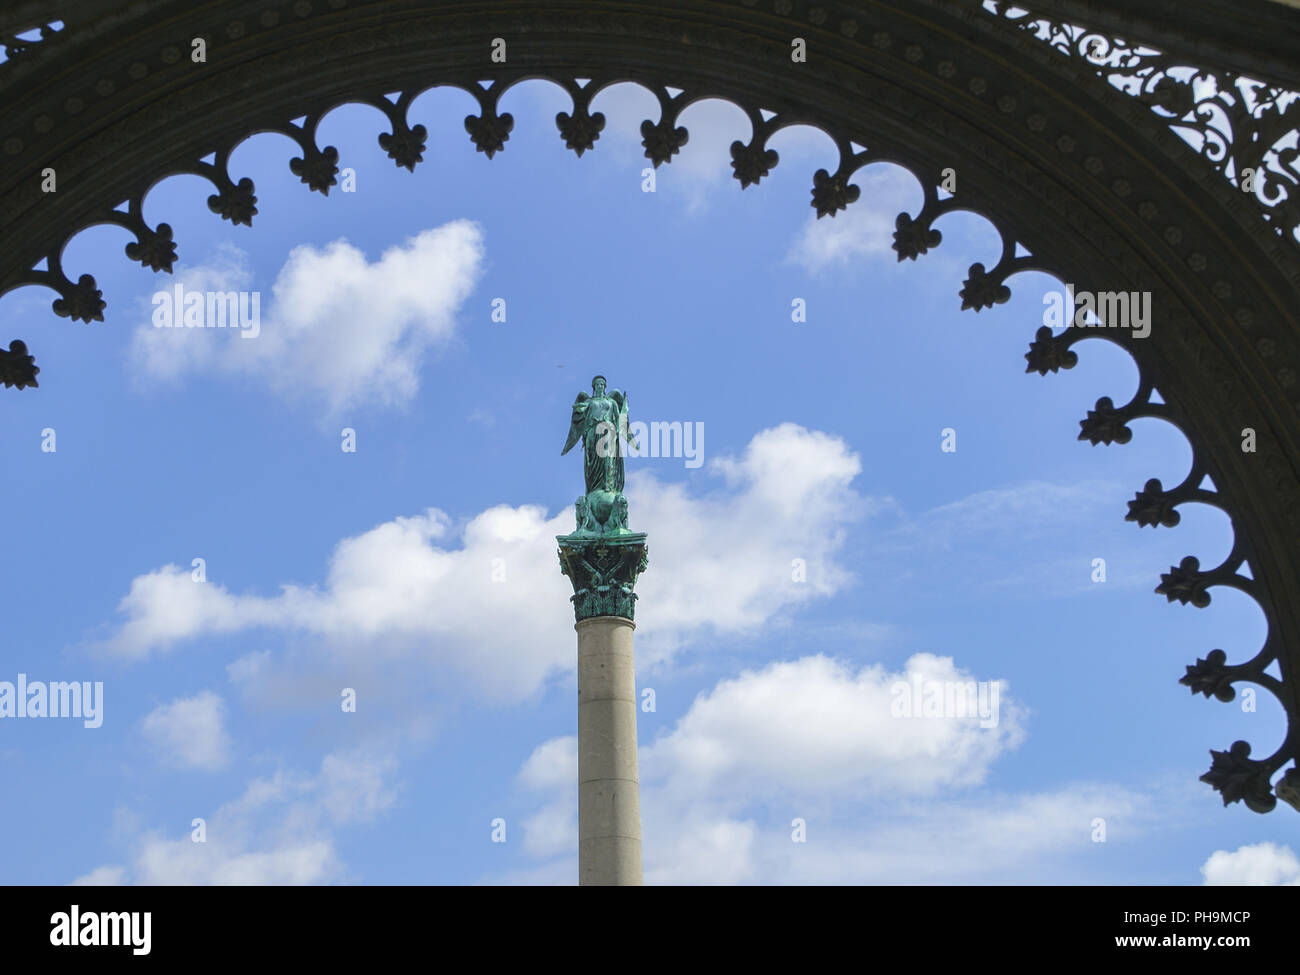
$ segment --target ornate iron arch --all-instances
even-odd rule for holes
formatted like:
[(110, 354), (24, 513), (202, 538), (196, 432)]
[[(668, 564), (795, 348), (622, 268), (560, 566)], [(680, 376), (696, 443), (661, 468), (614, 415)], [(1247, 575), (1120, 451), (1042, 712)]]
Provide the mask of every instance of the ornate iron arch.
[[(1262, 0), (1185, 0), (1185, 26), (1165, 30), (1159, 1), (1031, 0), (1014, 9), (962, 0), (593, 0), (580, 4), (505, 0), (489, 5), (455, 0), (281, 0), (270, 2), (55, 0), (0, 13), (0, 87), (8, 107), (0, 155), (0, 293), (31, 282), (55, 289), (54, 313), (82, 321), (102, 319), (103, 299), (92, 277), (62, 267), (63, 246), (74, 233), (96, 222), (116, 222), (135, 234), (126, 256), (156, 271), (170, 271), (178, 249), (168, 225), (146, 225), (140, 207), (147, 189), (166, 175), (195, 172), (215, 184), (208, 206), (223, 219), (249, 224), (257, 211), (254, 185), (226, 169), (231, 147), (253, 131), (282, 131), (302, 147), (290, 167), (310, 189), (327, 193), (338, 172), (338, 152), (314, 141), (318, 119), (337, 104), (358, 100), (383, 110), (392, 127), (378, 139), (398, 167), (415, 168), (429, 135), (405, 116), (414, 95), (436, 84), (460, 86), (480, 103), (464, 128), (488, 158), (507, 146), (514, 120), (496, 111), (501, 93), (523, 78), (548, 77), (568, 90), (574, 106), (555, 120), (562, 139), (579, 154), (596, 146), (604, 121), (588, 104), (602, 85), (638, 81), (657, 95), (662, 115), (641, 125), (647, 159), (668, 164), (688, 138), (676, 118), (693, 99), (720, 96), (742, 107), (754, 125), (751, 141), (732, 144), (733, 170), (742, 187), (757, 183), (780, 161), (766, 143), (773, 131), (797, 122), (825, 129), (840, 151), (836, 170), (813, 173), (810, 199), (819, 216), (832, 216), (858, 199), (853, 173), (871, 161), (894, 161), (918, 175), (926, 194), (920, 212), (899, 215), (893, 240), (899, 259), (917, 259), (942, 242), (933, 220), (957, 207), (984, 214), (1000, 229), (1002, 252), (972, 266), (958, 297), (974, 311), (1008, 300), (1010, 275), (1034, 267), (1090, 291), (1150, 291), (1153, 311), (1150, 337), (1084, 327), (1037, 331), (1026, 355), (1027, 371), (1045, 374), (1075, 365), (1074, 342), (1097, 333), (1127, 348), (1141, 368), (1139, 392), (1123, 406), (1103, 397), (1081, 422), (1080, 440), (1127, 443), (1131, 420), (1154, 415), (1179, 426), (1194, 446), (1191, 474), (1171, 489), (1152, 479), (1136, 492), (1126, 517), (1140, 526), (1175, 525), (1182, 503), (1208, 502), (1229, 514), (1236, 538), (1227, 560), (1206, 570), (1191, 556), (1161, 576), (1158, 594), (1203, 608), (1217, 585), (1238, 588), (1258, 601), (1268, 621), (1268, 638), (1253, 659), (1230, 665), (1221, 649), (1207, 649), (1181, 680), (1194, 692), (1230, 701), (1235, 682), (1249, 681), (1273, 691), (1288, 714), (1288, 734), (1274, 753), (1258, 760), (1244, 741), (1215, 752), (1206, 780), (1230, 802), (1269, 812), (1279, 796), (1300, 808), (1300, 770), (1282, 767), (1300, 758), (1300, 336), (1300, 249), (1290, 220), (1298, 200), (1281, 137), (1295, 115), (1279, 101), (1277, 120), (1243, 135), (1227, 163), (1189, 145), (1171, 129), (1180, 92), (1154, 74), (1130, 94), (1118, 89), (1075, 37), (1026, 29), (1036, 20), (1085, 26), (1113, 52), (1168, 42), (1169, 56), (1218, 77), (1254, 76), (1284, 92), (1300, 88), (1300, 73), (1287, 57), (1300, 38), (1300, 14)], [(1272, 180), (1262, 200), (1241, 190), (1234, 164), (1271, 138)], [(7, 385), (35, 385), (35, 361), (17, 340), (0, 357), (0, 380)], [(950, 166), (961, 175), (955, 195), (940, 196), (941, 172)], [(57, 173), (57, 193), (41, 192), (46, 168)], [(190, 59), (196, 37), (206, 45), (206, 62)], [(496, 38), (506, 41), (505, 62), (491, 58)], [(796, 38), (806, 45), (806, 61), (791, 59)], [(1255, 433), (1256, 450), (1242, 449), (1246, 429)]]

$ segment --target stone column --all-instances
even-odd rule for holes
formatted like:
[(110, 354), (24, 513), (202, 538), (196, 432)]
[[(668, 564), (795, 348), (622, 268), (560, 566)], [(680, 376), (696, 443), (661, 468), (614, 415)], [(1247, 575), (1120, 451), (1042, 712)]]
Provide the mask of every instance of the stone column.
[(580, 529), (570, 535), (557, 537), (561, 567), (572, 583), (578, 645), (579, 883), (583, 885), (641, 885), (642, 879), (637, 752), (637, 703), (633, 651), (635, 581), (647, 565), (646, 535), (622, 529), (601, 535)]
[(620, 617), (604, 616), (582, 620), (575, 625), (578, 635), (579, 884), (584, 885), (641, 885), (642, 877), (637, 750), (637, 707), (633, 651), (634, 622)]

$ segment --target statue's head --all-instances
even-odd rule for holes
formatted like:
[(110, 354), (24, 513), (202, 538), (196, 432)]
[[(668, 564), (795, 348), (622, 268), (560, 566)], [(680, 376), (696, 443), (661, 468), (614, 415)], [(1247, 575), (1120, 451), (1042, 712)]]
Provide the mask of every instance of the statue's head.
[(593, 393), (598, 396), (602, 396), (604, 394), (606, 387), (606, 380), (604, 376), (598, 375), (592, 379), (592, 385)]

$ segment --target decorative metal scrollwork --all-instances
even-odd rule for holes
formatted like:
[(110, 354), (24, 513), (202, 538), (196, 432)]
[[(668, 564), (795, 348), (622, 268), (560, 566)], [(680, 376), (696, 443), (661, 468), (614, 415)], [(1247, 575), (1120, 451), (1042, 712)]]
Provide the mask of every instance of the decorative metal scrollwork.
[[(833, 216), (859, 199), (861, 189), (850, 181), (858, 170), (877, 161), (907, 165), (887, 152), (856, 148), (847, 138), (834, 137), (840, 158), (834, 173), (822, 168), (813, 173), (810, 203), (818, 217)], [(211, 162), (196, 160), (175, 171), (203, 176), (215, 186), (207, 201), (209, 210), (234, 224), (250, 226), (258, 210), (254, 183), (249, 177), (235, 178), (227, 169), (234, 142), (213, 149)], [(258, 130), (283, 134), (299, 145), (300, 153), (289, 160), (290, 171), (308, 188), (327, 196), (340, 171), (338, 149), (316, 145), (317, 126), (332, 106), (305, 116), (301, 121), (262, 125)], [(398, 167), (412, 171), (424, 158), (429, 134), (425, 126), (408, 122), (409, 107), (423, 88), (403, 91), (395, 98), (362, 95), (349, 101), (377, 107), (388, 118), (392, 131), (379, 134), (378, 143)], [(150, 229), (141, 216), (145, 188), (130, 198), (125, 209), (111, 210), (89, 223), (112, 223), (125, 227), (137, 237), (125, 246), (127, 257), (153, 270), (171, 272), (178, 250), (168, 223)], [(938, 175), (918, 174), (925, 189), (925, 204), (918, 215), (899, 214), (893, 244), (899, 260), (914, 259), (939, 245), (943, 237), (932, 222), (954, 209), (974, 209), (969, 202), (955, 195), (940, 199), (936, 189)], [(660, 118), (641, 122), (643, 155), (656, 167), (670, 162), (688, 142), (689, 132), (677, 122), (682, 111), (705, 94), (670, 90), (665, 86), (645, 82), (660, 103)], [(43, 283), (59, 293), (53, 305), (58, 315), (82, 321), (101, 321), (105, 304), (92, 276), (83, 274), (75, 283), (62, 271), (61, 246), (45, 257), (46, 270), (31, 270), (18, 284)], [(574, 78), (547, 78), (564, 88), (574, 101), (572, 112), (558, 112), (555, 123), (562, 141), (579, 156), (593, 148), (605, 126), (604, 114), (590, 111), (591, 101), (602, 89), (625, 79), (595, 79), (580, 83)], [(1008, 301), (1010, 292), (1004, 281), (1015, 272), (1036, 266), (1032, 258), (1016, 254), (1016, 239), (1003, 233), (1001, 254), (990, 270), (981, 263), (973, 264), (959, 293), (963, 307), (978, 310)], [(511, 114), (498, 112), (499, 99), (516, 80), (498, 79), (488, 86), (457, 85), (480, 102), (480, 113), (466, 116), (463, 126), (477, 150), (489, 158), (504, 150), (515, 124)], [(731, 149), (733, 175), (743, 188), (758, 184), (780, 162), (778, 153), (766, 145), (774, 134), (797, 120), (747, 109), (753, 132), (749, 143), (733, 142)]]
[[(1279, 658), (1280, 648), (1271, 624), (1274, 614), (1263, 588), (1241, 571), (1247, 561), (1239, 541), (1223, 564), (1205, 571), (1191, 555), (1165, 573), (1155, 591), (1170, 600), (1203, 608), (1210, 603), (1213, 586), (1232, 586), (1257, 600), (1270, 620), (1270, 635), (1257, 655), (1244, 663), (1228, 665), (1226, 654), (1217, 648), (1188, 668), (1182, 681), (1192, 692), (1231, 701), (1237, 681), (1250, 681), (1286, 700), (1281, 682), (1264, 671)], [(956, 209), (983, 211), (959, 192), (940, 198), (941, 174), (879, 147), (861, 148), (844, 134), (830, 133), (840, 157), (833, 172), (822, 168), (813, 173), (810, 204), (819, 218), (834, 215), (859, 199), (860, 189), (850, 181), (858, 170), (878, 161), (907, 167), (919, 179), (925, 197), (919, 213), (897, 215), (892, 245), (899, 260), (915, 260), (939, 246), (943, 236), (933, 225), (938, 218)], [(1250, 746), (1242, 741), (1212, 753), (1213, 765), (1202, 779), (1219, 791), (1225, 804), (1240, 801), (1259, 813), (1271, 810), (1280, 796), (1300, 809), (1300, 773), (1293, 767), (1273, 786), (1270, 777), (1296, 756), (1300, 739), (1293, 728), (1279, 749), (1263, 760), (1250, 759)], [(1126, 519), (1139, 525), (1173, 527), (1180, 522), (1179, 505), (1191, 502), (1207, 503), (1233, 516), (1221, 494), (1204, 486), (1209, 467), (1198, 451), (1185, 481), (1169, 490), (1153, 478), (1129, 501)], [(1130, 442), (1132, 420), (1155, 416), (1186, 430), (1181, 416), (1169, 405), (1154, 400), (1153, 382), (1144, 375), (1132, 400), (1120, 406), (1103, 396), (1080, 422), (1079, 438), (1094, 445)], [(250, 225), (258, 210), (253, 180), (232, 177), (227, 167), (236, 137), (163, 175), (189, 173), (205, 177), (216, 190), (207, 200), (210, 210), (233, 224)], [(694, 101), (719, 95), (708, 91), (671, 91), (662, 84), (636, 79), (656, 96), (661, 115), (640, 125), (644, 155), (655, 167), (671, 162), (690, 139), (678, 116)], [(344, 101), (372, 105), (386, 116), (391, 130), (378, 134), (378, 143), (397, 167), (412, 171), (424, 158), (429, 134), (425, 126), (408, 122), (409, 107), (424, 88), (404, 90), (395, 97), (363, 94)], [(317, 125), (336, 105), (316, 109), (297, 124), (285, 121), (256, 128), (288, 135), (301, 149), (288, 165), (308, 189), (327, 194), (339, 174), (339, 151), (316, 145)], [(962, 308), (978, 311), (1009, 300), (1008, 278), (1018, 271), (1043, 268), (1000, 227), (1001, 253), (990, 268), (974, 262), (958, 294)], [(544, 76), (569, 92), (574, 106), (554, 118), (560, 139), (579, 156), (594, 148), (605, 126), (604, 115), (590, 112), (591, 101), (604, 87), (627, 80), (624, 76), (588, 79)], [(156, 271), (171, 272), (178, 253), (170, 225), (149, 227), (141, 217), (145, 185), (120, 208), (86, 221), (114, 223), (133, 231), (136, 239), (125, 246), (128, 258)], [(18, 283), (44, 283), (57, 292), (55, 313), (86, 322), (103, 319), (104, 301), (90, 274), (72, 282), (60, 264), (64, 241)], [(802, 120), (741, 105), (753, 126), (750, 141), (731, 144), (732, 170), (742, 189), (760, 183), (780, 161), (767, 142), (777, 132)], [(496, 78), (489, 86), (455, 84), (477, 100), (480, 113), (466, 116), (463, 127), (476, 148), (489, 158), (505, 149), (514, 126), (512, 115), (497, 112), (501, 95), (525, 76)], [(1076, 366), (1079, 357), (1071, 347), (1082, 338), (1114, 335), (1106, 330), (1072, 324), (1055, 336), (1047, 325), (1038, 329), (1026, 355), (1026, 372), (1045, 375)], [(0, 378), (6, 386), (35, 386), (36, 367), (22, 342), (14, 342), (7, 353), (0, 349)], [(1161, 105), (1180, 106), (1168, 85), (1162, 88), (1153, 62), (1141, 74)], [(1295, 210), (1282, 176), (1274, 175), (1280, 196), (1269, 212), (1274, 221)], [(1224, 149), (1225, 167), (1231, 172), (1246, 149)], [(1109, 42), (1107, 58), (1116, 58), (1116, 42)], [(1085, 42), (1070, 34), (1070, 49)]]
[(1225, 71), (1218, 74), (1187, 64), (1146, 45), (1137, 45), (1080, 26), (1059, 22), (1000, 0), (987, 0), (984, 8), (1049, 44), (1065, 56), (1081, 61), (1117, 90), (1132, 96), (1162, 118), (1218, 172), (1258, 203), (1263, 219), (1274, 232), (1294, 243), (1300, 240), (1300, 144), (1295, 137), (1300, 125), (1300, 94)]
[[(1227, 703), (1235, 698), (1234, 684), (1245, 680), (1271, 691), (1285, 707), (1287, 697), (1282, 682), (1265, 672), (1279, 657), (1280, 648), (1271, 623), (1272, 615), (1266, 595), (1253, 578), (1240, 572), (1247, 563), (1234, 520), (1234, 547), (1221, 564), (1204, 571), (1195, 555), (1186, 557), (1162, 575), (1154, 591), (1171, 602), (1203, 608), (1211, 604), (1211, 589), (1220, 585), (1236, 589), (1256, 600), (1270, 620), (1269, 636), (1257, 654), (1243, 663), (1229, 665), (1225, 651), (1216, 648), (1187, 668), (1180, 682), (1192, 691)], [(1241, 800), (1254, 812), (1269, 812), (1277, 805), (1270, 779), (1286, 762), (1300, 759), (1294, 725), (1280, 747), (1265, 760), (1250, 759), (1251, 745), (1240, 740), (1224, 751), (1211, 750), (1212, 766), (1200, 779), (1219, 791), (1225, 805)], [(1189, 436), (1195, 452), (1190, 471), (1180, 484), (1167, 490), (1159, 479), (1150, 478), (1128, 503), (1125, 519), (1141, 527), (1174, 527), (1182, 520), (1177, 506), (1189, 503), (1209, 504), (1233, 518), (1229, 506), (1219, 492), (1206, 488), (1207, 464)], [(1132, 436), (1129, 424), (1138, 418), (1158, 418), (1184, 429), (1179, 417), (1167, 404), (1152, 401), (1154, 386), (1144, 375), (1131, 401), (1117, 408), (1109, 397), (1102, 397), (1080, 422), (1079, 439), (1095, 444), (1128, 444)], [(1071, 326), (1055, 337), (1048, 326), (1040, 327), (1026, 357), (1027, 371), (1044, 375), (1077, 365), (1077, 355), (1069, 347), (1083, 338), (1094, 337), (1097, 328)], [(1275, 793), (1300, 810), (1300, 784), (1294, 767), (1278, 782)]]

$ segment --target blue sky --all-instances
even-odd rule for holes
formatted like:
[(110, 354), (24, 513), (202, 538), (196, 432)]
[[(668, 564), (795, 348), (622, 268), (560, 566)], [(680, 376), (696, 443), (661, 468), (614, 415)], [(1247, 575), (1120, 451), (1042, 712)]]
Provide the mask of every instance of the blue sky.
[[(1126, 402), (1138, 376), (1128, 355), (1106, 341), (1083, 342), (1077, 368), (1045, 378), (1024, 373), (1024, 357), (1055, 279), (1019, 274), (1009, 303), (974, 315), (956, 297), (969, 264), (996, 262), (999, 238), (980, 216), (947, 215), (939, 249), (900, 265), (889, 247), (895, 214), (921, 206), (912, 176), (884, 165), (857, 174), (862, 199), (832, 221), (812, 216), (812, 172), (835, 162), (829, 138), (806, 128), (781, 134), (773, 174), (742, 192), (730, 175), (728, 145), (749, 130), (735, 106), (702, 102), (684, 115), (691, 142), (644, 193), (638, 123), (658, 113), (648, 92), (624, 85), (595, 100), (610, 120), (595, 149), (576, 159), (552, 121), (569, 103), (556, 87), (531, 81), (504, 96), (516, 126), (504, 151), (488, 161), (463, 133), (471, 97), (442, 88), (420, 96), (410, 114), (431, 133), (423, 164), (399, 171), (375, 141), (387, 125), (374, 109), (347, 105), (328, 116), (317, 137), (355, 171), (356, 192), (309, 193), (287, 165), (299, 151), (280, 135), (256, 135), (233, 153), (231, 175), (255, 180), (259, 212), (250, 231), (208, 212), (209, 184), (190, 176), (164, 180), (145, 201), (146, 220), (172, 224), (181, 257), (174, 278), (131, 266), (120, 228), (91, 228), (65, 252), (69, 274), (94, 273), (109, 304), (102, 325), (55, 319), (46, 290), (25, 288), (0, 301), (4, 338), (25, 338), (42, 368), (40, 389), (5, 394), (3, 494), (8, 504), (7, 641), (0, 679), (103, 681), (103, 726), (68, 720), (0, 720), (0, 757), (13, 783), (0, 822), (17, 843), (0, 878), (11, 883), (575, 883), (575, 634), (553, 536), (571, 530), (581, 462), (560, 455), (573, 398), (598, 371), (630, 396), (632, 420), (702, 424), (703, 466), (668, 457), (629, 460), (631, 526), (650, 535), (650, 567), (638, 586), (638, 688), (654, 690), (655, 710), (639, 714), (645, 871), (647, 883), (1105, 883), (1298, 882), (1297, 821), (1287, 808), (1259, 817), (1196, 781), (1216, 750), (1242, 737), (1266, 756), (1285, 733), (1281, 708), (1263, 693), (1254, 712), (1193, 696), (1176, 679), (1214, 647), (1248, 659), (1265, 636), (1262, 614), (1240, 594), (1216, 590), (1207, 610), (1169, 603), (1151, 590), (1185, 554), (1217, 565), (1232, 543), (1226, 516), (1192, 505), (1174, 530), (1124, 522), (1125, 502), (1153, 476), (1176, 485), (1191, 462), (1187, 442), (1169, 425), (1140, 420), (1125, 447), (1077, 442), (1078, 421), (1101, 395)], [(191, 290), (258, 290), (261, 334), (151, 326), (151, 296), (179, 281)], [(891, 686), (909, 679), (1001, 681), (999, 722), (891, 716)], [(791, 322), (793, 299), (806, 301), (807, 322)], [(943, 429), (956, 430), (957, 450), (940, 450)]]

